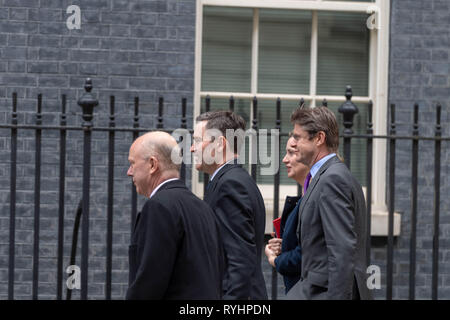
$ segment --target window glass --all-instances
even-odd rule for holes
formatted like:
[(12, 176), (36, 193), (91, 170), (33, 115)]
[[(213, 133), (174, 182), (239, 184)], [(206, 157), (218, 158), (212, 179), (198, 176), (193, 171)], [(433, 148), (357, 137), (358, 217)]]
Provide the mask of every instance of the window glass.
[(354, 96), (368, 96), (369, 64), (369, 31), (366, 26), (367, 15), (359, 13), (323, 12), (318, 12), (318, 54), (317, 87), (317, 94), (322, 95), (341, 95), (345, 90), (346, 85), (352, 85)]
[(259, 17), (259, 46), (258, 69), (258, 92), (265, 93), (308, 94), (309, 90), (310, 67), (311, 27), (311, 12), (303, 11), (273, 10), (267, 10), (261, 9)]
[(251, 44), (253, 20), (253, 9), (241, 8), (228, 8), (212, 7), (204, 6), (203, 30), (201, 91), (227, 91), (250, 92), (251, 80)]

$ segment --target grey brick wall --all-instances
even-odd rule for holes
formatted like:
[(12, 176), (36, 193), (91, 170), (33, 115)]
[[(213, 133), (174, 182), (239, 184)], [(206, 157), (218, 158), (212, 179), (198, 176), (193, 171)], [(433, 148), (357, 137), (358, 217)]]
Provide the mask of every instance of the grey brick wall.
[[(67, 95), (68, 125), (79, 125), (81, 121), (81, 109), (76, 102), (82, 94), (85, 77), (92, 77), (94, 87), (93, 93), (101, 103), (95, 110), (94, 123), (98, 126), (108, 126), (109, 96), (116, 95), (116, 126), (132, 126), (133, 100), (136, 95), (140, 97), (140, 126), (155, 128), (158, 97), (165, 97), (165, 126), (179, 128), (181, 120), (181, 97), (187, 97), (188, 126), (192, 126), (194, 67), (195, 0), (98, 0), (94, 1), (76, 0), (0, 0), (0, 123), (10, 122), (12, 105), (11, 98), (13, 91), (18, 93), (19, 123), (35, 123), (36, 94), (43, 93), (43, 124), (58, 124), (62, 93)], [(52, 299), (56, 298), (56, 277), (59, 156), (59, 132), (44, 131), (43, 135), (42, 160), (39, 278), (39, 299)], [(34, 131), (20, 129), (18, 141), (15, 299), (31, 299), (33, 249), (34, 181)], [(107, 132), (94, 132), (92, 143), (90, 247), (89, 258), (89, 297), (103, 300), (105, 287), (106, 244)], [(132, 133), (117, 133), (115, 149), (114, 222), (112, 292), (114, 299), (123, 299), (128, 279), (128, 247), (130, 234), (131, 186), (126, 174), (128, 148), (132, 141)], [(75, 211), (81, 195), (82, 175), (82, 133), (71, 131), (68, 135), (66, 181), (64, 269), (68, 266)], [(0, 128), (0, 299), (7, 299), (9, 224), (10, 130)], [(67, 30), (66, 20), (70, 15), (65, 12), (69, 5), (78, 5), (81, 10), (81, 30)], [(139, 197), (138, 210), (142, 206), (144, 198)], [(80, 265), (79, 247), (76, 264)], [(73, 298), (80, 296), (75, 289)]]
[[(442, 135), (450, 136), (449, 58), (450, 50), (450, 2), (446, 0), (423, 1), (417, 0), (392, 0), (391, 20), (390, 77), (389, 84), (390, 88), (389, 101), (396, 104), (397, 130), (399, 134), (412, 134), (413, 104), (419, 102), (419, 129), (421, 135), (433, 136), (437, 102), (442, 103)], [(434, 158), (434, 142), (422, 141), (419, 145), (420, 150), (419, 159), (418, 200), (416, 296), (419, 299), (431, 299), (432, 240), (433, 232)], [(402, 214), (401, 236), (395, 241), (394, 259), (393, 296), (397, 299), (408, 299), (409, 279), (409, 252), (411, 229), (411, 141), (398, 140), (396, 156), (396, 191), (395, 209)], [(439, 265), (439, 286), (438, 297), (442, 299), (450, 299), (450, 235), (449, 231), (450, 195), (450, 150), (448, 142), (443, 142), (441, 161), (440, 242)], [(380, 265), (383, 272), (382, 279), (382, 289), (375, 292), (378, 297), (385, 297), (385, 279), (386, 243), (378, 240), (373, 248), (372, 263)]]

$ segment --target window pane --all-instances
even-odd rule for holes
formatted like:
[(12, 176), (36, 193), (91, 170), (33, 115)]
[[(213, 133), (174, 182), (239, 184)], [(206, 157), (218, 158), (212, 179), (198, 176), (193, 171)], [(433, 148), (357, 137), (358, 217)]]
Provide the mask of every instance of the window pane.
[(323, 95), (341, 95), (345, 90), (346, 85), (351, 85), (355, 96), (368, 96), (369, 60), (369, 31), (366, 26), (367, 15), (359, 13), (318, 12), (318, 59), (317, 82), (317, 93)]
[(250, 92), (251, 70), (251, 45), (253, 18), (253, 10), (245, 8), (228, 8), (212, 7), (204, 6), (203, 33), (202, 58), (202, 78), (201, 91), (227, 91)]
[(310, 62), (311, 12), (300, 11), (272, 10), (260, 9), (259, 34), (258, 92), (265, 93), (277, 93), (294, 94), (309, 93)]

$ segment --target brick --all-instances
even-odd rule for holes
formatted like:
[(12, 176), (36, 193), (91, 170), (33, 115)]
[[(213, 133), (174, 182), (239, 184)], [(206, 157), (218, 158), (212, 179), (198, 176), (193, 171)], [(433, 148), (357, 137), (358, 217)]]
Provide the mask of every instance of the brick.
[(101, 15), (101, 22), (107, 24), (123, 24), (130, 25), (137, 24), (139, 21), (138, 15), (134, 13), (118, 13), (102, 12)]
[(67, 87), (68, 85), (68, 77), (64, 76), (57, 76), (51, 75), (53, 76), (40, 76), (39, 79), (39, 86), (48, 87)]
[(133, 39), (115, 38), (111, 38), (107, 39), (103, 39), (101, 42), (101, 48), (104, 49), (126, 50), (137, 50), (137, 40)]
[(167, 28), (163, 27), (151, 27), (151, 28), (147, 26), (141, 27), (143, 26), (139, 26), (135, 27), (131, 27), (131, 35), (134, 37), (141, 38), (162, 39), (166, 39), (167, 37)]
[(72, 50), (70, 53), (71, 59), (72, 61), (89, 62), (96, 62), (107, 61), (108, 59), (109, 52), (107, 51), (93, 50)]
[(2, 57), (3, 59), (16, 60), (25, 60), (26, 58), (27, 50), (22, 47), (6, 47), (4, 48), (3, 49)]
[(27, 9), (25, 8), (11, 8), (10, 10), (9, 19), (12, 20), (27, 20)]
[(138, 69), (136, 65), (128, 64), (104, 64), (100, 65), (100, 71), (101, 69), (103, 74), (116, 75), (121, 75), (119, 76), (128, 75), (130, 76), (137, 75), (137, 71)]
[(37, 2), (33, 0), (4, 0), (3, 3), (4, 6), (9, 7), (39, 7), (39, 3), (35, 3)]
[(126, 0), (112, 0), (111, 7), (112, 5), (112, 11), (129, 11), (130, 7), (130, 1)]
[(21, 61), (9, 61), (8, 64), (8, 71), (11, 72), (21, 73), (25, 72), (25, 64)]
[(42, 21), (55, 22), (59, 22), (63, 21), (63, 12), (65, 15), (65, 10), (59, 9), (45, 9), (39, 8), (41, 9), (29, 9), (28, 12), (28, 20), (31, 21)]
[(61, 42), (59, 36), (50, 36), (34, 35), (30, 35), (28, 38), (28, 46), (39, 47), (56, 47), (56, 48), (60, 47)]
[(65, 22), (64, 23), (54, 21), (56, 22), (41, 22), (39, 25), (39, 33), (42, 34), (51, 34), (58, 35), (69, 34), (70, 30), (68, 30), (68, 29)]
[(110, 28), (110, 36), (115, 37), (125, 37), (130, 35), (130, 27), (126, 25), (111, 25)]
[(27, 72), (32, 73), (58, 73), (58, 65), (54, 63), (50, 62), (29, 62), (27, 65)]

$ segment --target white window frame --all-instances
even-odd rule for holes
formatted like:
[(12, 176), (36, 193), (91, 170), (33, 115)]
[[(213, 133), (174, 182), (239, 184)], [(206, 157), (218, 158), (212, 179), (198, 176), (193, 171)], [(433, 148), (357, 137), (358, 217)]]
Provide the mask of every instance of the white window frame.
[[(318, 32), (317, 11), (359, 12), (364, 13), (377, 12), (378, 22), (378, 28), (371, 29), (370, 34), (369, 65), (369, 96), (352, 96), (352, 101), (356, 103), (367, 103), (372, 99), (374, 107), (373, 111), (374, 135), (385, 135), (387, 131), (386, 123), (388, 103), (389, 32), (390, 0), (377, 0), (373, 2), (358, 2), (307, 0), (197, 0), (196, 15), (195, 75), (194, 86), (194, 120), (200, 113), (201, 99), (208, 95), (212, 98), (229, 98), (232, 94), (235, 99), (241, 98), (250, 100), (256, 96), (259, 100), (264, 99), (275, 100), (279, 98), (283, 101), (289, 100), (298, 101), (302, 98), (309, 102), (314, 107), (316, 102), (325, 99), (330, 102), (345, 102), (345, 96), (316, 95), (318, 43)], [(310, 94), (299, 95), (291, 94), (267, 94), (257, 93), (258, 69), (259, 8), (302, 10), (312, 11), (312, 19), (310, 73)], [(201, 91), (201, 80), (203, 21), (203, 6), (238, 7), (253, 8), (253, 23), (252, 44), (251, 93), (233, 92), (221, 92)], [(374, 139), (373, 145), (372, 180), (372, 235), (387, 235), (387, 227), (384, 223), (387, 214), (386, 195), (386, 141), (382, 139)], [(258, 185), (266, 201), (268, 216), (272, 217), (273, 199), (273, 185), (259, 184)], [(203, 183), (198, 182), (199, 172), (193, 168), (192, 173), (192, 190), (199, 197), (203, 197)], [(297, 186), (280, 185), (280, 209), (286, 194), (295, 195), (297, 191)], [(399, 235), (400, 215), (395, 215), (394, 234)], [(273, 229), (270, 223), (266, 223), (266, 231)], [(250, 122), (254, 113), (250, 109)]]

